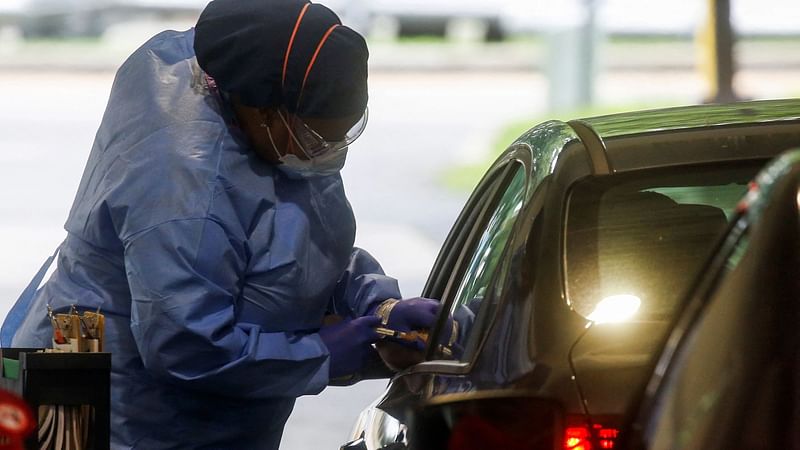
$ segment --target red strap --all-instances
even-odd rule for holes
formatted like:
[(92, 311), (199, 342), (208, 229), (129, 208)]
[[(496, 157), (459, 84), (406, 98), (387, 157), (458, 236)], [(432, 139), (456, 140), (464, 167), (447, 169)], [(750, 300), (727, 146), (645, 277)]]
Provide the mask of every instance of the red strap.
[(282, 87), (285, 83), (285, 80), (287, 69), (289, 57), (293, 44), (296, 35), (303, 18), (306, 12), (310, 5), (310, 3), (306, 3), (302, 9), (298, 17), (289, 41), (284, 60), (282, 76)]
[(301, 84), (300, 94), (298, 98), (302, 96), (302, 93), (306, 84), (307, 79), (313, 66), (322, 47), (335, 28), (339, 27), (339, 24), (334, 24), (328, 29), (320, 41), (310, 61), (305, 74), (302, 85)]

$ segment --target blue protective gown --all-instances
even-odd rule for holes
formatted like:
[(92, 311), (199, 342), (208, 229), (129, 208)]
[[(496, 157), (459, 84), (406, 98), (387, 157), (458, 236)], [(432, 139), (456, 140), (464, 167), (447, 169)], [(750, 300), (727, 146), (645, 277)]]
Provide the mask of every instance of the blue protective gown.
[(52, 330), (46, 318), (46, 304), (65, 312), (71, 303), (90, 311), (99, 308), (106, 314), (106, 350), (112, 352), (112, 447), (116, 449), (234, 449), (277, 448), (283, 427), (297, 396), (318, 393), (328, 384), (328, 352), (317, 332), (327, 311), (346, 316), (361, 316), (371, 303), (400, 295), (396, 281), (384, 275), (375, 259), (353, 246), (355, 222), (339, 175), (309, 179), (293, 179), (257, 158), (234, 128), (228, 127), (221, 108), (194, 59), (191, 31), (160, 33), (133, 54), (118, 71), (111, 96), (66, 225), (68, 236), (61, 246), (57, 269), (35, 296), (12, 344), (24, 347), (49, 346)]

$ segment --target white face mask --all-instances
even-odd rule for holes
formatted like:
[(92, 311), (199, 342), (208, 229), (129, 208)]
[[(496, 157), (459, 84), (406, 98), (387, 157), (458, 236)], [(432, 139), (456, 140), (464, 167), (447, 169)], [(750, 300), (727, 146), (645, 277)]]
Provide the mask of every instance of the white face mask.
[(307, 178), (322, 177), (337, 174), (344, 166), (346, 159), (348, 147), (323, 153), (315, 157), (306, 159), (302, 159), (293, 154), (289, 154), (281, 155), (276, 146), (268, 127), (267, 133), (273, 148), (280, 164), (276, 167), (291, 178)]
[(348, 150), (346, 147), (342, 149), (325, 153), (311, 159), (306, 160), (298, 158), (295, 154), (289, 154), (278, 157), (281, 163), (277, 168), (293, 178), (310, 178), (327, 176), (337, 174), (344, 167)]

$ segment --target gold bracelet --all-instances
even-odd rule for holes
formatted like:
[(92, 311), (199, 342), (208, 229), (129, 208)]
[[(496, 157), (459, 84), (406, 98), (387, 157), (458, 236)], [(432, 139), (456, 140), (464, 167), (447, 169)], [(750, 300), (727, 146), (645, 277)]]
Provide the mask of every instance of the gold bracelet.
[(390, 314), (395, 305), (400, 301), (396, 299), (387, 299), (379, 305), (376, 310), (375, 314), (382, 319), (382, 325), (387, 325), (388, 323)]

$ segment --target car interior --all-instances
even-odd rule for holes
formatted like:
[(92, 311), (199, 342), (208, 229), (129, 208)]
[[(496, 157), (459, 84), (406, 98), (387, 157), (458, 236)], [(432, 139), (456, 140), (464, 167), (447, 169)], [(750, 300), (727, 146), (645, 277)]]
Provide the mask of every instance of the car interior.
[(685, 284), (686, 273), (693, 273), (704, 261), (710, 244), (723, 233), (727, 223), (723, 210), (712, 206), (699, 204), (679, 204), (665, 195), (650, 191), (623, 192), (605, 195), (597, 204), (576, 208), (568, 226), (567, 247), (569, 265), (576, 277), (569, 279), (570, 298), (578, 312), (588, 317), (603, 299), (616, 295), (634, 295), (641, 300), (638, 316), (658, 319), (671, 309), (674, 296), (672, 287)]
[[(564, 238), (565, 287), (570, 305), (577, 313), (596, 322), (647, 321), (669, 321), (682, 294), (692, 282), (698, 269), (704, 264), (728, 226), (728, 216), (732, 214), (738, 201), (747, 190), (747, 184), (757, 170), (757, 165), (736, 164), (728, 167), (701, 166), (640, 171), (623, 175), (591, 177), (576, 184), (569, 193)], [(622, 317), (625, 308), (632, 309), (629, 317)], [(600, 313), (619, 317), (591, 317)]]

